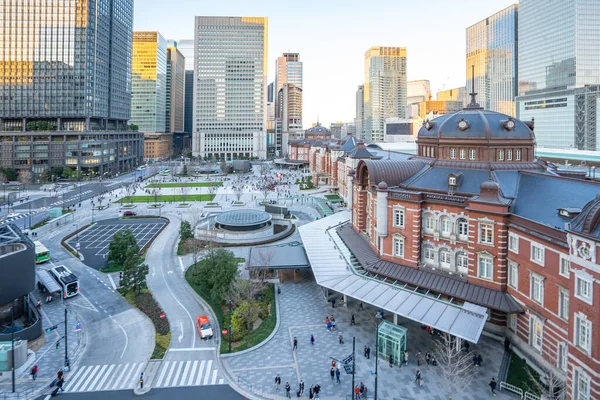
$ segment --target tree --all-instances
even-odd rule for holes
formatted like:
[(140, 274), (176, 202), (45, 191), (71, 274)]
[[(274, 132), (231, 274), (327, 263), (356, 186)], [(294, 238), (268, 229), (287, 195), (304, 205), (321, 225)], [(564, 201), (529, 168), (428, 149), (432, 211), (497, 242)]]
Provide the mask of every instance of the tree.
[(259, 183), (259, 190), (262, 194), (264, 196), (264, 200), (266, 201), (269, 194), (269, 193), (273, 191), (274, 187), (274, 185), (266, 180), (264, 180)]
[(223, 159), (220, 164), (220, 168), (223, 173), (227, 173), (228, 172), (227, 163), (225, 159)]
[(130, 230), (124, 230), (116, 233), (111, 241), (109, 245), (109, 250), (108, 259), (109, 263), (113, 263), (120, 266), (124, 266), (125, 261), (128, 253), (127, 253), (129, 249), (135, 249), (135, 254), (139, 253), (139, 247), (134, 236)]
[(129, 130), (133, 131), (137, 131), (139, 130), (139, 126), (135, 124), (130, 124), (129, 126)]
[(32, 181), (32, 172), (29, 170), (20, 170), (19, 172), (19, 176), (18, 178), (22, 185), (30, 185)]
[(234, 254), (230, 251), (221, 249), (211, 251), (202, 258), (198, 263), (198, 275), (203, 278), (197, 282), (217, 301), (223, 303), (232, 281), (233, 281), (238, 274), (238, 263)]
[(1, 168), (0, 170), (0, 183), (1, 183), (5, 182), (6, 178), (6, 176), (3, 170)]
[(12, 168), (4, 168), (3, 171), (5, 180), (8, 181), (13, 181), (17, 180), (17, 176), (16, 171)]
[(141, 290), (147, 288), (146, 277), (150, 268), (145, 264), (141, 264), (139, 255), (135, 248), (130, 248), (127, 252), (124, 264), (123, 265), (123, 276), (120, 283), (121, 289), (126, 292), (133, 290), (136, 294)]
[(271, 247), (262, 247), (257, 249), (257, 260), (262, 268), (256, 270), (254, 274), (254, 278), (258, 278), (259, 274), (262, 282), (264, 282), (266, 274), (272, 263), (273, 259), (273, 252)]
[(244, 192), (244, 187), (245, 186), (237, 184), (239, 185), (233, 186), (233, 191), (236, 198), (237, 202), (240, 202), (240, 200)]
[(182, 175), (184, 176), (188, 176), (188, 168), (186, 164), (183, 165)]
[(236, 307), (234, 312), (232, 316), (232, 328), (235, 334), (236, 331), (234, 327), (234, 321), (238, 321), (236, 324), (239, 331), (242, 320), (245, 324), (245, 331), (249, 333), (252, 329), (254, 322), (257, 320), (260, 313), (260, 305), (255, 301), (243, 301)]
[(69, 167), (64, 167), (62, 171), (62, 177), (66, 179), (70, 179), (71, 178), (73, 174), (73, 170)]
[(180, 239), (183, 243), (184, 242), (194, 237), (194, 233), (193, 232), (190, 224), (188, 221), (182, 220), (180, 226)]
[(248, 302), (252, 302), (256, 300), (256, 295), (264, 290), (265, 285), (261, 282), (253, 281), (237, 277), (231, 282), (227, 296), (228, 300), (237, 305), (238, 305), (245, 301)]
[(460, 344), (460, 339), (446, 333), (441, 333), (441, 339), (435, 343), (435, 354), (440, 370), (443, 384), (448, 394), (448, 399), (452, 400), (452, 396), (463, 391), (468, 387), (474, 376), (473, 369), (472, 355), (462, 351)]
[(158, 202), (158, 198), (160, 197), (161, 193), (161, 189), (159, 188), (152, 188), (150, 194), (154, 200), (154, 204), (157, 204)]
[(211, 201), (213, 201), (215, 196), (216, 190), (217, 192), (217, 188), (216, 183), (215, 185), (211, 185), (207, 187), (208, 191), (211, 196), (210, 202)]
[(187, 196), (187, 195), (189, 191), (189, 187), (183, 182), (181, 182), (182, 187), (181, 185), (180, 189), (181, 193), (182, 203), (185, 203)]
[[(534, 375), (533, 369), (527, 366), (528, 381), (526, 390), (536, 393), (540, 393), (540, 398), (543, 400), (563, 400), (567, 398), (567, 389), (564, 381), (551, 371), (544, 368), (542, 371), (542, 375)], [(543, 377), (543, 381), (539, 378)]]

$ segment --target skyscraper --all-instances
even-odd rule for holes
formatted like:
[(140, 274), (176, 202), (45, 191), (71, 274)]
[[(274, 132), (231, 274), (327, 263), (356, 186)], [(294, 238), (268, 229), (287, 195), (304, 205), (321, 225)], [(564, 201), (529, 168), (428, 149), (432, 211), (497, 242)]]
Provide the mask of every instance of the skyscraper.
[(407, 59), (405, 47), (387, 47), (373, 46), (365, 53), (364, 110), (364, 120), (363, 125), (364, 137), (367, 142), (379, 142), (383, 140), (385, 118), (404, 118), (406, 114), (407, 82), (406, 77), (406, 63)]
[(302, 131), (303, 105), (303, 64), (298, 53), (283, 53), (276, 61), (275, 71), (274, 92), (276, 127), (276, 143), (274, 151), (278, 154), (284, 153), (287, 149), (287, 144), (290, 134), (294, 136)]
[(184, 39), (176, 42), (177, 49), (181, 52), (185, 59), (185, 90), (184, 125), (184, 132), (191, 134), (193, 127), (193, 116), (194, 110), (193, 106), (194, 94), (194, 39)]
[(359, 85), (356, 94), (356, 105), (355, 110), (356, 108), (355, 124), (356, 134), (359, 139), (364, 140), (364, 85)]
[(600, 150), (600, 141), (598, 137), (600, 128), (596, 121), (600, 119), (597, 103), (600, 105), (600, 2), (592, 0), (573, 0), (548, 3), (542, 0), (521, 0), (519, 4), (519, 61), (518, 65), (519, 93), (517, 100), (517, 117), (521, 119), (535, 118), (536, 141), (538, 146), (559, 148), (575, 148), (589, 150)]
[(185, 58), (177, 47), (167, 47), (167, 80), (166, 111), (166, 124), (165, 126), (166, 132), (184, 132), (185, 87)]
[(258, 157), (262, 159), (266, 157), (266, 97), (268, 22), (265, 17), (203, 17), (199, 16), (195, 18), (194, 93), (193, 156), (225, 159)]
[(166, 125), (167, 67), (167, 45), (166, 41), (159, 32), (143, 31), (136, 31), (133, 35), (132, 66), (132, 94), (131, 123), (137, 125), (142, 132), (165, 132)]
[(407, 97), (406, 118), (418, 117), (419, 113), (419, 103), (425, 101), (430, 100), (431, 96), (430, 81), (428, 80), (414, 80), (407, 82)]
[(41, 179), (47, 178), (51, 168), (69, 167), (85, 174), (99, 174), (131, 168), (142, 161), (143, 141), (141, 133), (127, 132), (131, 106), (131, 54), (133, 22), (133, 2), (129, 0), (68, 1), (64, 0), (20, 0), (16, 1), (0, 1), (0, 137), (0, 150), (2, 167), (30, 170)]
[(125, 125), (130, 116), (131, 88), (131, 52), (133, 17), (133, 4), (131, 0), (99, 0), (92, 2), (82, 2), (58, 0), (48, 0), (41, 2), (32, 0), (0, 1), (0, 37), (2, 41), (0, 55), (0, 117), (2, 121), (1, 130), (26, 130), (27, 122), (44, 120), (57, 130), (68, 130), (115, 129)]
[(466, 63), (467, 69), (466, 74), (467, 88), (471, 91), (472, 66), (474, 66), (475, 90), (478, 94), (477, 101), (485, 109), (515, 116), (514, 98), (517, 94), (517, 50), (518, 46), (517, 35), (518, 5), (514, 4), (482, 20), (466, 29)]

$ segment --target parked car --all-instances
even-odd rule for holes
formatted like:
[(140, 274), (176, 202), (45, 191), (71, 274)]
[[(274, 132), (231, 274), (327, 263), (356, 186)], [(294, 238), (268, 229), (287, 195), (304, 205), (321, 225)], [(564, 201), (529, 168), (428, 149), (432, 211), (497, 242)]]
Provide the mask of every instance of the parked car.
[(124, 213), (123, 211), (123, 216), (136, 216), (137, 214), (133, 211), (125, 211)]
[(196, 319), (196, 323), (197, 329), (201, 338), (203, 339), (212, 338), (213, 336), (213, 331), (208, 319), (208, 317), (204, 315), (205, 316), (198, 316)]

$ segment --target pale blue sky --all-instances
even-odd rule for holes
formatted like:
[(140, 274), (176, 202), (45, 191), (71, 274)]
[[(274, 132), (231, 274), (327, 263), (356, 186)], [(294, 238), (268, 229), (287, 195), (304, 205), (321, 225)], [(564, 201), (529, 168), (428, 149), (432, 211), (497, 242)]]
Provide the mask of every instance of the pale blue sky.
[(443, 85), (447, 89), (465, 85), (465, 28), (514, 3), (508, 0), (292, 0), (135, 0), (135, 30), (157, 30), (167, 39), (193, 39), (194, 15), (265, 16), (269, 18), (269, 45), (268, 54), (269, 82), (272, 81), (276, 57), (285, 51), (298, 52), (304, 64), (304, 128), (308, 127), (318, 119), (325, 125), (338, 121), (351, 122), (355, 116), (355, 91), (363, 81), (364, 53), (370, 46), (407, 46), (408, 80), (430, 79), (433, 96)]

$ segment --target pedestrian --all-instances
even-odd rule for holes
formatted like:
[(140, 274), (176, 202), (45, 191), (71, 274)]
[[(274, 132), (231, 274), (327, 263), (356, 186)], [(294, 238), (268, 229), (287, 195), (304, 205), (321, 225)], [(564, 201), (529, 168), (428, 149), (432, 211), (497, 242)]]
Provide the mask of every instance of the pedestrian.
[(275, 378), (276, 389), (278, 390), (280, 389), (281, 379), (278, 373)]
[(331, 300), (332, 308), (335, 308), (335, 298)]
[(509, 338), (507, 337), (505, 337), (504, 342), (504, 349), (506, 352), (510, 351), (511, 342)]
[(336, 328), (336, 322), (334, 318), (333, 317), (331, 318), (332, 330), (335, 330)]
[(366, 344), (364, 347), (364, 357), (367, 358), (367, 351), (368, 347)]
[(64, 392), (65, 391), (63, 387), (65, 381), (64, 380), (64, 376), (63, 378), (62, 374), (60, 378), (58, 378), (56, 386), (57, 386), (57, 388)]
[(343, 340), (343, 336), (341, 331), (340, 331), (338, 336), (339, 342), (339, 344), (344, 344)]
[(63, 370), (62, 368), (58, 370), (57, 374), (57, 378), (59, 381), (62, 377), (63, 379), (64, 372), (63, 374)]
[(286, 392), (286, 396), (287, 398), (291, 398), (291, 394), (290, 393), (291, 387), (289, 383), (290, 382), (286, 382), (285, 387)]
[(293, 351), (297, 349), (297, 346), (298, 342), (296, 337), (294, 337), (293, 340)]
[(419, 367), (423, 361), (423, 357), (421, 352), (419, 351), (416, 356), (417, 364)]
[(463, 344), (464, 342), (464, 346), (466, 353), (470, 353), (469, 352), (470, 345), (468, 341), (464, 341)]
[(302, 379), (299, 384), (299, 390), (300, 396), (302, 396), (304, 392), (305, 388), (305, 384)]
[(355, 318), (354, 314), (352, 314), (351, 319), (351, 325), (355, 325)]
[(431, 355), (430, 352), (426, 352), (425, 359), (427, 366), (431, 365), (430, 364), (431, 359)]
[(417, 370), (416, 372), (415, 379), (415, 383), (420, 386), (422, 386), (422, 379), (420, 370)]
[(408, 365), (408, 355), (409, 355), (407, 350), (405, 350), (404, 353), (404, 364), (407, 365)]
[(431, 365), (433, 366), (437, 366), (437, 361), (434, 354), (433, 356), (432, 354), (431, 359)]
[(313, 393), (314, 391), (314, 398), (318, 400), (320, 397), (320, 389), (321, 389), (320, 385), (317, 384), (314, 388)]
[(332, 367), (330, 371), (331, 382), (332, 380), (333, 382), (335, 375), (335, 367)]
[(370, 359), (370, 348), (371, 347), (367, 346), (367, 359)]
[(336, 383), (340, 384), (341, 383), (340, 380), (340, 372), (339, 368), (336, 368), (335, 374), (336, 378)]
[(495, 391), (497, 384), (497, 383), (494, 377), (492, 377), (490, 382), (489, 383), (490, 388), (491, 392), (492, 395), (494, 396), (498, 395), (495, 392)]
[(356, 385), (354, 389), (355, 399), (360, 399), (360, 390), (358, 385)]
[(359, 305), (359, 310), (362, 311), (364, 310), (363, 304), (362, 300)]
[(389, 356), (389, 364), (390, 368), (393, 367), (394, 359), (393, 360), (393, 356), (391, 353)]
[(311, 345), (314, 345), (315, 341), (314, 335), (312, 333), (311, 336), (310, 341)]
[(309, 400), (312, 400), (314, 396), (314, 385), (311, 385), (310, 389), (309, 387)]
[(31, 370), (32, 380), (36, 380), (38, 371), (38, 366), (36, 365), (34, 365)]
[(327, 330), (330, 334), (332, 330), (332, 326), (333, 326), (330, 320), (327, 324)]
[(330, 321), (329, 317), (327, 315), (325, 319), (325, 324), (326, 326), (329, 325)]

